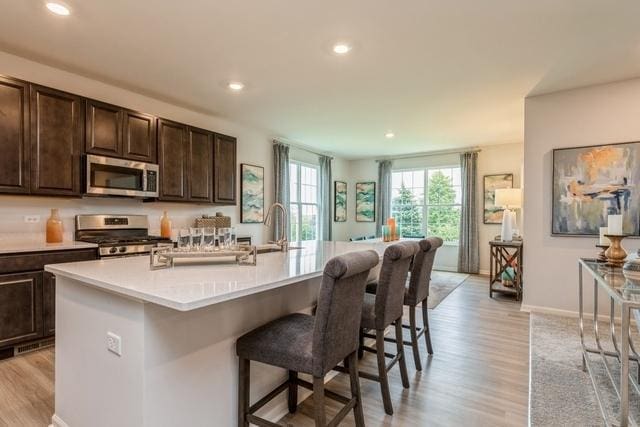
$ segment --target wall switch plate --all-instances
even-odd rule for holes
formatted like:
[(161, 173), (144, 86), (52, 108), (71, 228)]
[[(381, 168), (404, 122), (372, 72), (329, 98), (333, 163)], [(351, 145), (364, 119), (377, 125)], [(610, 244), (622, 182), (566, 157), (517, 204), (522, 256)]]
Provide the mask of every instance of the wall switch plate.
[(111, 332), (107, 332), (107, 349), (113, 353), (119, 356), (123, 355), (122, 354), (122, 346), (121, 337)]
[(28, 216), (24, 216), (24, 222), (27, 223), (39, 223), (40, 221), (40, 216), (38, 215), (26, 215)]

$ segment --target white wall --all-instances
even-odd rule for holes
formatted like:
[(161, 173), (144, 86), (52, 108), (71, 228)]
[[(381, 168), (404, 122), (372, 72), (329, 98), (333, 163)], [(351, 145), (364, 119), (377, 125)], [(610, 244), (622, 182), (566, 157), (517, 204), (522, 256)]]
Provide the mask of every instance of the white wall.
[[(510, 144), (483, 146), (478, 156), (477, 196), (479, 215), (480, 264), (482, 273), (489, 273), (489, 251), (488, 242), (500, 232), (500, 225), (484, 225), (482, 220), (483, 180), (484, 175), (503, 173), (514, 173), (514, 187), (519, 187), (523, 156), (523, 143)], [(348, 187), (348, 232), (345, 238), (375, 234), (375, 223), (364, 223), (355, 221), (355, 183), (363, 181), (377, 181), (377, 171), (378, 165), (373, 159), (349, 161), (350, 180)], [(393, 161), (393, 169), (404, 169), (459, 165), (459, 154), (446, 154), (444, 155), (416, 157), (408, 159), (397, 159)], [(436, 261), (436, 268), (450, 270), (457, 270), (458, 247), (453, 245), (446, 245), (439, 251)]]
[[(577, 312), (577, 261), (579, 257), (595, 255), (596, 238), (551, 237), (552, 149), (559, 148), (640, 140), (640, 78), (626, 81), (526, 98), (525, 105), (524, 182), (526, 189), (524, 193), (524, 232), (525, 236), (524, 267), (524, 306), (529, 307)], [(640, 245), (639, 240), (626, 240), (623, 244), (628, 252), (635, 251)]]
[[(265, 170), (265, 208), (271, 205), (273, 197), (272, 137), (266, 132), (257, 130), (220, 118), (199, 113), (107, 84), (6, 53), (0, 51), (0, 74), (6, 75), (41, 84), (181, 122), (238, 137), (238, 163), (247, 163), (263, 166)], [(76, 199), (21, 196), (0, 196), (0, 234), (11, 233), (42, 233), (50, 208), (60, 208), (66, 234), (70, 236), (74, 231), (73, 218), (78, 213), (133, 213), (149, 215), (152, 231), (159, 232), (159, 219), (164, 209), (168, 210), (174, 229), (192, 224), (195, 218), (201, 215), (222, 212), (232, 218), (232, 223), (238, 227), (240, 235), (250, 235), (259, 243), (269, 238), (268, 230), (262, 224), (239, 224), (239, 206), (220, 206), (167, 203), (145, 203), (130, 199), (102, 199), (92, 198)], [(348, 169), (344, 160), (335, 157), (333, 166), (335, 179), (345, 180)], [(24, 224), (24, 215), (41, 215), (40, 224)], [(346, 226), (334, 223), (337, 237), (346, 235)]]

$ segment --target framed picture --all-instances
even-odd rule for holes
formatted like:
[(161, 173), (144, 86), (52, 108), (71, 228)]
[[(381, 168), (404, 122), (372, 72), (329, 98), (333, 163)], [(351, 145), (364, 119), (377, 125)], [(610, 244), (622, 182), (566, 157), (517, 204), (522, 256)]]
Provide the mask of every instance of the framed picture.
[(639, 236), (640, 195), (640, 141), (614, 144), (558, 149), (553, 150), (552, 203), (552, 235), (565, 236), (598, 236), (600, 226), (607, 226), (608, 214), (623, 214), (623, 233), (631, 235)]
[(375, 182), (358, 182), (356, 185), (356, 222), (375, 222), (376, 184)]
[(504, 210), (503, 207), (495, 205), (495, 190), (498, 189), (513, 188), (513, 174), (509, 173), (507, 174), (503, 174), (485, 175), (483, 178), (483, 198), (484, 202), (483, 219), (483, 224), (501, 224)]
[(342, 181), (334, 181), (334, 222), (347, 222), (347, 183)]
[(241, 164), (241, 223), (262, 223), (264, 220), (264, 167), (247, 164)]

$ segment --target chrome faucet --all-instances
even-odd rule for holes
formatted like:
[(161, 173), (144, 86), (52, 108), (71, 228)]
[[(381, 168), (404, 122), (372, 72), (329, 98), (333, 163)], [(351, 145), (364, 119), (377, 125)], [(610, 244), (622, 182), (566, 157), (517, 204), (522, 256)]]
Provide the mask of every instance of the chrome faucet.
[(285, 207), (280, 203), (277, 202), (271, 205), (264, 220), (264, 226), (271, 226), (272, 220), (273, 211), (275, 208), (279, 208), (281, 213), (280, 223), (282, 227), (281, 237), (276, 241), (271, 241), (268, 243), (274, 243), (278, 245), (283, 252), (287, 252), (289, 248), (289, 245), (287, 237), (287, 211)]

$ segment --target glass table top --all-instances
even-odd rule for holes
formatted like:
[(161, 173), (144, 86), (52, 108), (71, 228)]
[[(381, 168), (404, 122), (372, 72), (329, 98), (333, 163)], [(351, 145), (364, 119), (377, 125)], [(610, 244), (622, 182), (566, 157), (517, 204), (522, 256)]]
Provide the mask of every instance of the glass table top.
[(580, 262), (599, 284), (613, 297), (621, 303), (627, 303), (634, 306), (640, 307), (640, 259), (633, 260), (638, 263), (638, 271), (631, 271), (625, 270), (621, 267), (614, 267), (606, 265), (606, 263), (591, 259), (587, 259), (581, 258)]

